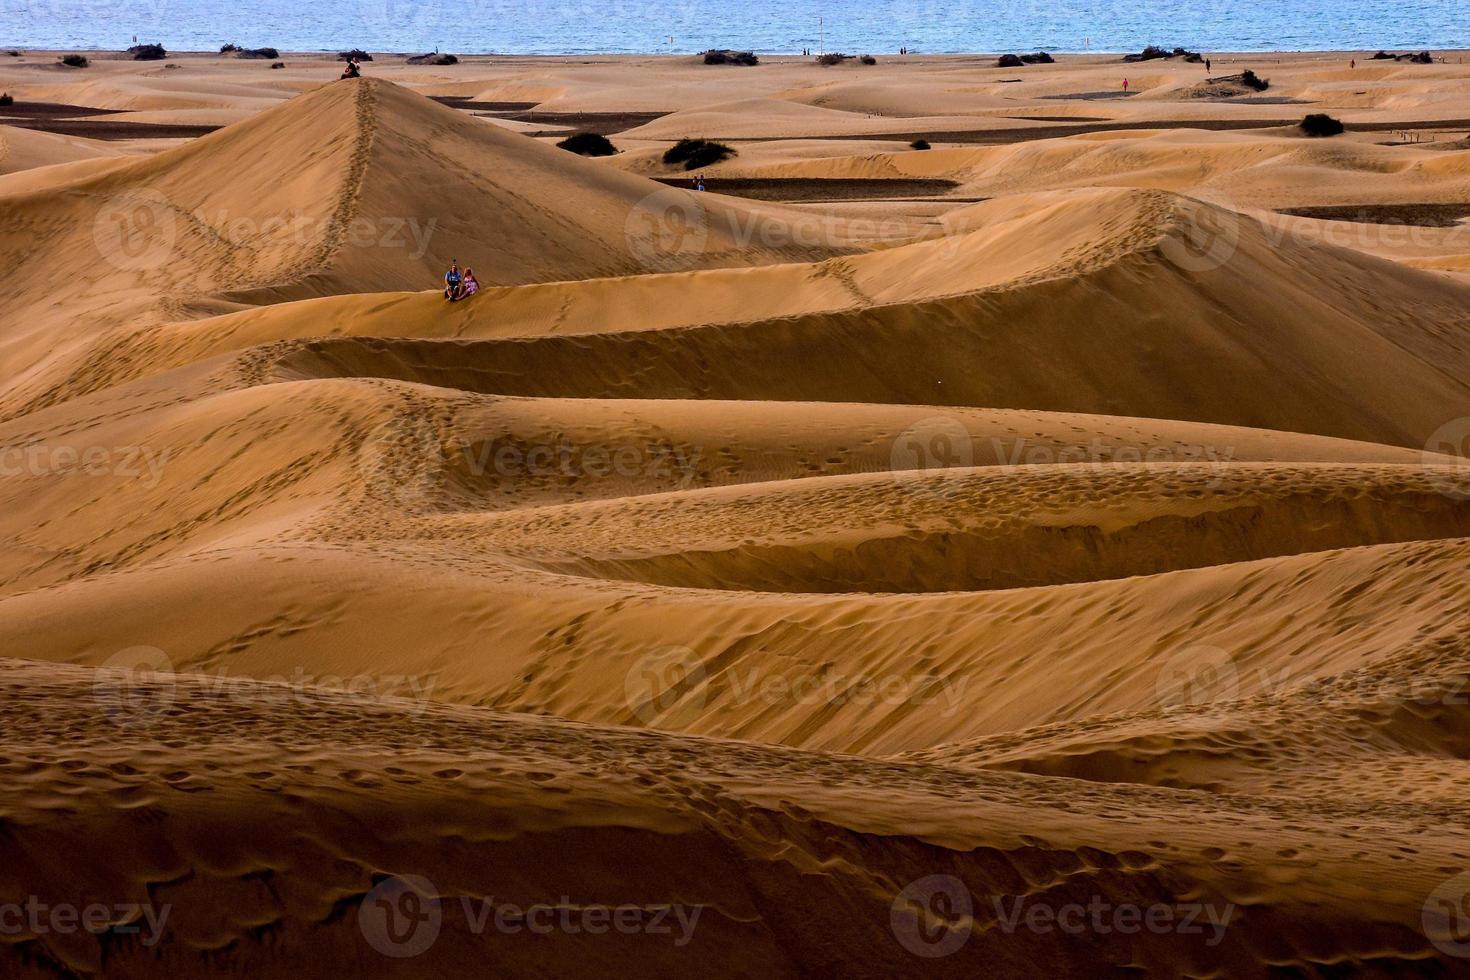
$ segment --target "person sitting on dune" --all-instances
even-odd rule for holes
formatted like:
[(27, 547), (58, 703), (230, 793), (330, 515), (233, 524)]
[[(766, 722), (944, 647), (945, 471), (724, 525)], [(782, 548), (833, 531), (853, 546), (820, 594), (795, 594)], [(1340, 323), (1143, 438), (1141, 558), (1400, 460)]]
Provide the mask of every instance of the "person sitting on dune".
[(479, 288), (479, 284), (471, 269), (466, 268), (464, 272), (463, 281), (460, 298), (468, 298), (476, 294)]
[(338, 80), (343, 80), (361, 77), (361, 68), (359, 63), (353, 58), (349, 58), (341, 76)]
[(461, 297), (463, 288), (463, 276), (455, 260), (452, 260), (450, 268), (444, 277), (444, 295), (447, 300), (454, 301)]

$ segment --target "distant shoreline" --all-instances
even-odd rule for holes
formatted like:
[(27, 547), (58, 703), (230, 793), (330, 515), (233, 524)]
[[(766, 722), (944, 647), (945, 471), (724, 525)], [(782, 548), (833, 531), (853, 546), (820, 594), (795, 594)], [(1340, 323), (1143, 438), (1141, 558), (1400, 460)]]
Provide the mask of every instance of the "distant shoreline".
[[(1040, 50), (1057, 57), (1114, 59), (1138, 52), (1142, 47), (1125, 50), (1069, 50), (1033, 46), (996, 51), (959, 51), (898, 53), (890, 51), (853, 49), (849, 54), (912, 60), (967, 58), (997, 58), (1005, 54), (1020, 54)], [(1435, 55), (1470, 55), (1470, 48), (1429, 48), (1401, 45), (1378, 48), (1268, 49), (1201, 50), (1213, 58), (1237, 56), (1338, 56), (1363, 58), (1382, 50), (1401, 53), (1427, 51)], [(487, 59), (492, 58), (584, 59), (591, 58), (687, 59), (702, 54), (705, 49), (685, 51), (547, 52), (472, 52), (443, 48), (444, 52), (463, 58)], [(0, 43), (0, 51), (19, 50), (23, 56), (43, 56), (82, 53), (90, 55), (118, 55), (120, 60), (128, 60), (125, 49), (109, 47), (28, 48), (21, 44)], [(349, 46), (336, 49), (297, 50), (280, 49), (280, 57), (334, 57)], [(209, 57), (234, 60), (232, 55), (214, 50), (169, 50), (168, 57)], [(755, 50), (760, 58), (809, 60), (817, 56), (800, 52)], [(412, 57), (426, 52), (418, 49), (405, 50), (363, 49), (378, 57)], [(1166, 64), (1182, 59), (1170, 58), (1136, 63), (1141, 64)], [(736, 43), (730, 50), (752, 50)]]

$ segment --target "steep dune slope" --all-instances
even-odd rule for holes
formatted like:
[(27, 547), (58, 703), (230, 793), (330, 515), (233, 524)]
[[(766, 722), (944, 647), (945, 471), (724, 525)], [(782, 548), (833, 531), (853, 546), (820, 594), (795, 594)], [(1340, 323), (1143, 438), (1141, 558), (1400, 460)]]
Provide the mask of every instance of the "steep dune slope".
[[(225, 697), (196, 681), (5, 662), (0, 679), (15, 711), (0, 773), (11, 827), (0, 848), (9, 868), (4, 898), (83, 906), (106, 896), (108, 931), (98, 935), (22, 927), (0, 952), (9, 974), (216, 972), (221, 959), (249, 964), (252, 975), (289, 977), (322, 958), (366, 972), (417, 975), (448, 969), (519, 975), (577, 975), (589, 959), (648, 977), (686, 976), (691, 957), (770, 977), (1025, 974), (1087, 961), (1090, 975), (1255, 973), (1355, 968), (1371, 975), (1431, 968), (1436, 954), (1415, 907), (1465, 855), (1449, 812), (1399, 806), (1197, 799), (1182, 822), (1175, 795), (1145, 788), (1096, 786), (649, 733), (267, 684), (237, 684)], [(1031, 907), (1082, 909), (1156, 909), (1191, 928), (1141, 934), (1117, 919), (1132, 941), (1098, 948), (1090, 932), (1022, 927)], [(1443, 938), (1453, 923), (1434, 920), (1433, 938)]]
[[(1096, 194), (1021, 217), (1029, 202), (1001, 203), (966, 219), (1016, 230), (957, 236), (948, 246), (928, 243), (831, 263), (824, 270), (861, 292), (864, 277), (889, 304), (866, 294), (859, 307), (760, 320), (579, 336), (456, 342), (342, 338), (281, 347), (271, 377), (381, 377), (480, 392), (543, 396), (822, 400), (1022, 408), (1191, 420), (1297, 431), (1417, 447), (1449, 420), (1470, 413), (1470, 346), (1463, 331), (1470, 290), (1442, 277), (1328, 245), (1276, 243), (1257, 221), (1195, 201), (1147, 192), (1121, 192), (1126, 205)], [(1040, 239), (1056, 224), (1063, 244), (1077, 228), (1077, 247), (1041, 256), (1016, 251), (1018, 240)], [(942, 287), (947, 271), (974, 270), (971, 290), (925, 297), (914, 293)], [(1016, 278), (987, 284), (985, 271), (996, 257)], [(808, 273), (768, 269), (755, 277), (784, 275), (794, 287)], [(782, 369), (793, 362), (804, 365), (799, 375)]]
[[(616, 171), (460, 113), (389, 83), (364, 80), (325, 86), (207, 137), (95, 175), (66, 176), (54, 188), (29, 182), (19, 193), (0, 197), (0, 259), (12, 272), (0, 286), (0, 299), (15, 318), (0, 343), (0, 366), (30, 390), (29, 407), (69, 396), (61, 369), (85, 369), (89, 361), (149, 335), (157, 322), (219, 309), (338, 293), (433, 286), (453, 258), (474, 267), (486, 284), (573, 279), (678, 267), (733, 265), (825, 256), (849, 250), (839, 228), (802, 239), (789, 230), (800, 214), (723, 199), (694, 206), (692, 194)], [(703, 216), (698, 251), (681, 250), (686, 212)], [(55, 324), (46, 321), (46, 311), (59, 302), (70, 315)]]

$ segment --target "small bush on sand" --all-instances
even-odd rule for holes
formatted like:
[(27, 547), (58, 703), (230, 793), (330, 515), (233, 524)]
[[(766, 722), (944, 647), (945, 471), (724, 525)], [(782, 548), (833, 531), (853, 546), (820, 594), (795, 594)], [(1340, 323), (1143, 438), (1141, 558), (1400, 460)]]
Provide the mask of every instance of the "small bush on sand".
[(1021, 61), (1027, 64), (1050, 64), (1055, 63), (1055, 59), (1048, 52), (1037, 52), (1033, 54), (1026, 54), (1020, 56)]
[(1344, 125), (1338, 120), (1324, 113), (1307, 114), (1300, 124), (1300, 128), (1306, 135), (1314, 137), (1328, 137), (1342, 134), (1345, 130)]
[(1171, 51), (1156, 45), (1148, 45), (1140, 53), (1124, 55), (1124, 62), (1140, 62), (1161, 59), (1183, 58), (1186, 62), (1197, 63), (1202, 61), (1203, 57), (1199, 54), (1177, 46)]
[(265, 47), (256, 49), (237, 49), (237, 57), (244, 59), (274, 60), (280, 57), (279, 51), (272, 47)]
[(1258, 92), (1267, 90), (1270, 85), (1269, 80), (1260, 78), (1251, 69), (1247, 69), (1241, 73), (1241, 84)]
[(239, 46), (232, 43), (225, 43), (219, 48), (219, 53), (223, 54), (236, 52), (241, 50)]
[(60, 57), (60, 63), (68, 67), (77, 68), (87, 68), (90, 64), (89, 60), (85, 56), (77, 54), (70, 54)]
[(703, 63), (707, 65), (721, 65), (754, 66), (759, 64), (757, 55), (749, 51), (736, 51), (728, 49), (711, 49), (703, 52)]
[(14, 101), (13, 97), (7, 93), (0, 93), (0, 107), (9, 106), (13, 105)]
[(284, 63), (279, 61), (271, 64), (270, 69), (284, 69), (285, 67)]
[(684, 170), (694, 170), (715, 164), (736, 154), (735, 150), (728, 146), (714, 141), (687, 138), (681, 140), (665, 152), (662, 159), (665, 164), (677, 165), (682, 164)]
[(1019, 56), (1012, 54), (1006, 54), (999, 57), (997, 63), (997, 67), (1004, 68), (1019, 68), (1024, 66), (1024, 63)]
[(167, 52), (163, 46), (158, 44), (142, 44), (133, 46), (127, 49), (127, 53), (133, 56), (133, 60), (164, 60), (167, 56)]
[(412, 56), (407, 59), (407, 64), (418, 65), (425, 65), (446, 66), (458, 64), (459, 60), (456, 55), (435, 53)]
[(916, 150), (927, 150), (931, 148), (928, 140), (922, 139), (916, 139), (909, 144), (910, 148)]
[(862, 65), (876, 65), (876, 59), (870, 55), (863, 55), (858, 59)]
[(826, 66), (834, 66), (842, 63), (851, 57), (842, 53), (833, 52), (817, 56), (815, 60), (819, 65)]
[(583, 156), (596, 157), (615, 155), (618, 151), (614, 145), (604, 135), (590, 132), (579, 132), (557, 143), (558, 147)]
[(22, 52), (18, 50), (12, 49), (5, 52), (10, 57), (22, 57)]
[(371, 54), (361, 49), (353, 49), (339, 53), (338, 60), (346, 61), (354, 59), (360, 62), (370, 62), (374, 59)]

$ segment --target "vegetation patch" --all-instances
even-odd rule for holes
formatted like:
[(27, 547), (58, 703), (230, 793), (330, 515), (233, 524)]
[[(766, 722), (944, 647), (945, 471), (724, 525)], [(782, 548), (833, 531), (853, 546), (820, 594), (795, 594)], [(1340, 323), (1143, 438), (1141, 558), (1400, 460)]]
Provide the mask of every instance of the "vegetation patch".
[(1308, 136), (1317, 137), (1328, 137), (1342, 134), (1346, 130), (1342, 122), (1324, 113), (1307, 114), (1299, 125), (1301, 130)]
[(1133, 63), (1161, 59), (1181, 58), (1187, 62), (1198, 63), (1204, 59), (1199, 53), (1188, 50), (1182, 47), (1176, 47), (1171, 50), (1155, 45), (1148, 45), (1138, 54), (1128, 54), (1124, 56), (1123, 61)]
[(1419, 64), (1432, 64), (1434, 59), (1430, 52), (1426, 51), (1394, 54), (1381, 50), (1371, 56), (1371, 60), (1391, 60), (1408, 63)]
[(557, 143), (557, 147), (583, 156), (596, 157), (615, 155), (618, 151), (606, 136), (598, 133), (588, 132), (579, 132)]
[(755, 66), (759, 63), (757, 55), (750, 51), (738, 51), (727, 49), (711, 49), (702, 53), (703, 63), (709, 65)]
[(721, 143), (704, 139), (684, 138), (664, 152), (662, 159), (665, 164), (680, 165), (686, 170), (692, 170), (710, 166), (737, 154), (734, 149)]

